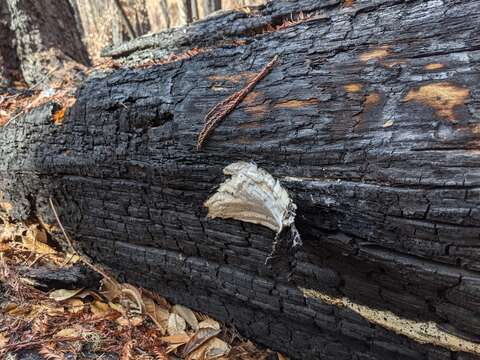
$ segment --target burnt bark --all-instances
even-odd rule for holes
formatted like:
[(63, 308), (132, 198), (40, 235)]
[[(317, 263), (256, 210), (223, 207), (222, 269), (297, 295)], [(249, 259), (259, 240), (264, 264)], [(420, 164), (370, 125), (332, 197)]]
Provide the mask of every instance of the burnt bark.
[[(480, 169), (478, 131), (480, 120), (480, 1), (366, 1), (348, 6), (338, 1), (275, 1), (252, 12), (227, 12), (189, 26), (138, 40), (106, 51), (131, 67), (93, 75), (79, 90), (77, 101), (60, 127), (50, 122), (55, 105), (45, 106), (11, 122), (0, 131), (0, 185), (9, 220), (22, 221), (36, 215), (45, 224), (55, 223), (47, 199), (54, 197), (63, 222), (87, 254), (112, 268), (121, 278), (157, 290), (174, 300), (234, 324), (243, 334), (297, 359), (479, 359), (479, 351), (468, 347), (480, 338), (480, 210)], [(203, 204), (224, 180), (223, 168), (236, 161), (254, 161), (283, 184), (298, 208), (295, 223), (303, 242), (293, 261), (275, 270), (265, 265), (274, 245), (275, 233), (261, 226), (233, 220), (209, 219)], [(199, 152), (195, 143), (208, 111), (250, 81), (276, 54), (281, 57), (273, 69), (216, 129)], [(378, 312), (387, 311), (415, 323), (433, 321), (442, 333), (455, 335), (461, 345), (417, 338), (393, 324), (381, 324), (357, 310), (363, 306)], [(133, 66), (144, 59), (162, 58), (174, 51), (180, 53), (201, 46), (200, 54), (180, 61), (147, 67)], [(359, 306), (354, 308), (330, 299), (347, 299)]]
[[(30, 86), (54, 77), (54, 73), (61, 74), (61, 69), (66, 68), (74, 68), (76, 64), (89, 65), (88, 54), (83, 44), (76, 24), (74, 11), (68, 0), (51, 1), (47, 0), (6, 0), (10, 13), (11, 27), (14, 31), (16, 43), (16, 51), (24, 79)], [(61, 75), (57, 80), (61, 81)]]
[(60, 269), (47, 266), (40, 266), (35, 268), (23, 267), (18, 269), (22, 277), (27, 278), (34, 281), (35, 286), (43, 290), (60, 289), (76, 289), (83, 288), (98, 289), (100, 286), (100, 275), (84, 265), (77, 264), (72, 266)]

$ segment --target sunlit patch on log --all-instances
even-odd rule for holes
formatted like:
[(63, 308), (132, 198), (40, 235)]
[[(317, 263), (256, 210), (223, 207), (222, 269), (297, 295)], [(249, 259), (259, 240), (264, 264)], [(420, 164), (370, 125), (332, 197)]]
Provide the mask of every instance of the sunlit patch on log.
[(374, 92), (367, 95), (364, 102), (365, 110), (369, 110), (370, 109), (374, 106), (380, 102), (381, 98), (380, 94), (378, 92)]
[(419, 343), (426, 344), (431, 344), (449, 349), (453, 351), (461, 351), (476, 354), (480, 354), (480, 343), (476, 343), (459, 337), (442, 330), (436, 323), (429, 321), (417, 321), (403, 318), (389, 311), (376, 309), (363, 305), (355, 303), (345, 297), (336, 297), (328, 295), (312, 289), (300, 288), (306, 298), (312, 298), (320, 300), (325, 303), (350, 309), (364, 318), (371, 323), (378, 325), (396, 333), (407, 337)]
[(239, 127), (239, 128), (248, 129), (252, 129), (261, 128), (263, 125), (261, 121), (251, 121), (253, 122), (248, 122), (240, 124)]
[(247, 95), (240, 106), (244, 108), (244, 110), (249, 114), (257, 116), (255, 117), (260, 117), (267, 113), (269, 109), (269, 105), (264, 102), (265, 95), (261, 92), (253, 91)]
[(390, 54), (389, 47), (390, 46), (384, 46), (365, 52), (360, 55), (360, 60), (364, 62), (366, 62), (373, 59), (382, 59), (386, 57)]
[(441, 69), (445, 67), (445, 65), (440, 63), (431, 63), (433, 64), (428, 64), (423, 67), (427, 70), (436, 70)]
[(255, 73), (249, 72), (243, 72), (243, 73), (232, 75), (213, 75), (208, 77), (209, 80), (214, 81), (224, 81), (234, 83), (239, 83), (243, 81), (248, 81), (252, 79), (255, 75)]
[(276, 108), (280, 108), (295, 109), (302, 108), (318, 104), (320, 100), (313, 98), (312, 99), (302, 100), (288, 100), (280, 102), (275, 105)]
[(265, 103), (257, 105), (246, 107), (245, 110), (248, 114), (255, 115), (255, 117), (260, 117), (266, 114), (269, 110), (269, 105)]
[(362, 90), (363, 86), (362, 84), (356, 83), (353, 83), (345, 85), (344, 86), (345, 91), (350, 92), (358, 92)]
[(408, 92), (404, 99), (406, 101), (414, 101), (422, 103), (435, 109), (438, 116), (446, 118), (451, 121), (455, 120), (454, 109), (458, 106), (464, 105), (469, 95), (469, 89), (446, 82), (437, 83), (421, 86), (417, 90), (413, 89)]

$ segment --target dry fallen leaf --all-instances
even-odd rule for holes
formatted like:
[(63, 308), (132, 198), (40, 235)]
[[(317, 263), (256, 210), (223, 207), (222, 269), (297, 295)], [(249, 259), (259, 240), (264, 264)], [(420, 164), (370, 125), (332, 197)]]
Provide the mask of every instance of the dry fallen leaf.
[(119, 283), (105, 279), (103, 279), (102, 282), (101, 292), (100, 292), (108, 301), (112, 301), (117, 299), (117, 298), (121, 296), (122, 292), (121, 291), (121, 286)]
[(172, 308), (172, 312), (181, 316), (191, 328), (195, 331), (199, 330), (199, 326), (198, 321), (193, 311), (186, 307), (181, 305), (174, 305)]
[(72, 265), (79, 262), (81, 260), (80, 256), (79, 256), (75, 254), (70, 253), (66, 253), (65, 257), (66, 259), (66, 261), (61, 265), (65, 266), (68, 265)]
[(182, 357), (186, 357), (206, 342), (220, 333), (220, 330), (209, 328), (203, 328), (198, 331), (190, 340), (182, 351)]
[(144, 313), (145, 307), (145, 305), (142, 299), (142, 296), (140, 292), (137, 288), (132, 285), (126, 283), (121, 285), (121, 291), (124, 296), (131, 300), (136, 304), (138, 313)]
[(49, 298), (50, 298), (58, 302), (64, 301), (74, 297), (83, 291), (83, 289), (76, 289), (72, 290), (64, 289), (58, 289), (53, 291), (49, 294)]
[(54, 333), (53, 337), (69, 338), (67, 337), (79, 337), (77, 336), (81, 335), (81, 329), (78, 327), (68, 327), (58, 331), (55, 335)]
[(227, 356), (230, 352), (231, 348), (226, 342), (216, 337), (207, 342), (207, 343), (203, 345), (206, 347), (204, 354), (204, 358), (207, 360), (212, 359), (216, 359), (223, 356)]
[(8, 244), (4, 243), (0, 243), (0, 251), (1, 253), (5, 253), (11, 250), (11, 246)]
[(17, 306), (16, 304), (10, 303), (11, 304), (7, 304), (4, 308), (4, 312), (9, 315), (14, 317), (18, 317), (27, 320), (31, 320), (41, 312), (41, 310), (40, 306), (35, 306), (23, 305)]
[(206, 342), (191, 353), (187, 356), (186, 360), (205, 360), (218, 359), (221, 357), (227, 356), (230, 352), (231, 348), (227, 343), (220, 339), (215, 337)]
[(103, 302), (97, 300), (93, 302), (90, 307), (93, 314), (98, 316), (100, 317), (104, 317), (109, 314), (110, 314), (112, 310), (109, 305)]
[(84, 299), (88, 298), (89, 296), (96, 300), (102, 301), (103, 299), (99, 294), (91, 290), (84, 290), (75, 296), (75, 298)]
[(287, 360), (287, 358), (282, 354), (277, 352), (278, 360)]
[(166, 353), (168, 354), (172, 352), (173, 352), (185, 344), (181, 343), (177, 343), (179, 344), (169, 344), (171, 345), (167, 346)]
[(83, 302), (83, 301), (77, 298), (73, 298), (66, 300), (67, 310), (68, 312), (73, 313), (77, 313), (81, 312), (84, 308), (85, 306)]
[(127, 314), (127, 311), (121, 304), (110, 302), (107, 304), (114, 310), (118, 312), (124, 316)]
[(37, 241), (33, 238), (29, 236), (26, 236), (22, 238), (22, 243), (23, 247), (32, 252), (41, 255), (53, 255), (57, 253), (55, 250), (46, 244), (40, 241)]
[(186, 323), (184, 319), (177, 314), (173, 313), (169, 314), (167, 329), (169, 335), (174, 335), (185, 331), (186, 327)]
[(36, 241), (42, 242), (42, 243), (46, 244), (48, 240), (47, 234), (45, 230), (39, 227), (39, 225), (35, 225), (29, 227), (26, 237), (30, 237)]
[[(63, 306), (40, 306), (42, 305), (38, 306), (38, 313), (42, 312), (46, 312), (49, 316), (63, 316), (65, 312), (65, 310)], [(33, 306), (35, 312), (37, 306)]]
[(136, 327), (142, 324), (144, 320), (145, 319), (141, 316), (137, 316), (129, 317), (124, 316), (117, 318), (116, 321), (119, 325), (126, 327), (130, 327), (131, 326)]
[(210, 318), (208, 318), (199, 323), (198, 327), (201, 329), (202, 328), (207, 328), (220, 329), (220, 324), (216, 321)]
[(167, 325), (169, 317), (169, 312), (161, 307), (152, 299), (144, 296), (143, 300), (145, 307), (145, 312), (151, 319), (159, 329), (163, 335), (165, 333), (165, 329)]
[(184, 344), (188, 342), (190, 340), (191, 336), (184, 332), (174, 335), (166, 336), (161, 338), (162, 341), (168, 344)]
[(9, 341), (9, 337), (7, 333), (5, 332), (0, 332), (0, 348), (2, 348), (6, 346), (7, 345)]

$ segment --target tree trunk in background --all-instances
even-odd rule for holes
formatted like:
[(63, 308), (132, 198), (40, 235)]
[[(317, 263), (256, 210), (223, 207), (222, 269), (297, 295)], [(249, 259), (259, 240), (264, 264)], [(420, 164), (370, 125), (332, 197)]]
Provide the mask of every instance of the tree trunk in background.
[(15, 37), (10, 28), (10, 16), (8, 8), (5, 2), (1, 1), (0, 4), (0, 87), (10, 86), (13, 81), (22, 79), (20, 65), (16, 52), (15, 45)]
[(159, 0), (162, 11), (162, 15), (163, 15), (165, 21), (165, 25), (167, 29), (171, 27), (171, 22), (169, 9), (168, 5), (167, 0)]
[(131, 22), (126, 13), (124, 8), (120, 1), (121, 0), (113, 0), (115, 4), (118, 11), (119, 15), (123, 22), (127, 30), (130, 39), (133, 39), (137, 37), (137, 34), (136, 34)]
[(71, 6), (74, 12), (75, 23), (77, 27), (78, 32), (81, 38), (83, 38), (85, 35), (85, 30), (83, 26), (81, 18), (77, 0), (69, 0)]
[(199, 14), (198, 1), (196, 0), (192, 0), (192, 16), (194, 20), (198, 20), (199, 18)]
[[(63, 225), (88, 255), (108, 266), (122, 279), (160, 292), (176, 303), (186, 305), (234, 325), (242, 334), (298, 359), (375, 360), (468, 360), (480, 358), (480, 39), (480, 0), (409, 1), (365, 0), (347, 4), (334, 0), (277, 0), (247, 12), (231, 11), (185, 27), (137, 39), (105, 51), (130, 67), (94, 75), (80, 87), (75, 105), (67, 113), (62, 125), (52, 124), (53, 103), (13, 120), (0, 130), (0, 186), (2, 218), (9, 221), (40, 219), (50, 229), (56, 225), (48, 200), (53, 197)], [(233, 219), (209, 218), (205, 203), (229, 177), (223, 169), (239, 162), (255, 163), (269, 174), (277, 190), (270, 194), (263, 174), (254, 190), (232, 204), (253, 212), (263, 210), (282, 186), (297, 206), (295, 224), (304, 244), (293, 249), (269, 228)], [(196, 141), (210, 110), (249, 84), (276, 55), (280, 57), (271, 70), (212, 133), (199, 152)], [(162, 60), (155, 65), (134, 67), (142, 60)], [(263, 193), (259, 207), (246, 201)], [(245, 195), (245, 190), (234, 188), (230, 197)], [(166, 61), (174, 51), (181, 61)], [(268, 219), (264, 213), (251, 218)], [(269, 259), (281, 260), (272, 267)]]
[(125, 41), (125, 38), (122, 24), (123, 22), (120, 16), (118, 16), (113, 19), (112, 20), (112, 43), (115, 47), (121, 44)]
[(192, 15), (192, 5), (191, 0), (180, 0), (176, 3), (178, 4), (180, 21), (183, 24), (187, 24), (191, 23), (193, 18)]
[[(89, 65), (88, 54), (83, 43), (76, 24), (74, 12), (68, 0), (7, 0), (8, 5), (11, 16), (11, 26), (14, 31), (17, 44), (17, 54), (21, 64), (23, 76), (30, 86), (53, 77), (52, 72), (57, 69), (72, 69), (78, 64)], [(58, 78), (53, 80), (62, 81), (61, 72), (58, 72)]]
[(151, 31), (156, 32), (162, 31), (162, 30), (170, 28), (171, 24), (170, 14), (170, 10), (168, 5), (167, 0), (146, 0), (147, 8), (147, 12), (149, 17), (149, 21), (151, 26)]
[(134, 6), (135, 10), (136, 20), (137, 32), (138, 36), (144, 35), (150, 31), (151, 31), (151, 25), (149, 20), (148, 11), (147, 7), (146, 0), (142, 0)]
[(207, 15), (222, 8), (221, 4), (221, 0), (204, 0), (204, 9), (205, 15)]

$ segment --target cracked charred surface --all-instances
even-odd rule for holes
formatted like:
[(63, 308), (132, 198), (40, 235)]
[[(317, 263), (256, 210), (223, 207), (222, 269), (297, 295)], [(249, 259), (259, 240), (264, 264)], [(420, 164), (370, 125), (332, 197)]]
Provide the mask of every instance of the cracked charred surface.
[[(183, 61), (145, 68), (122, 69), (92, 76), (79, 91), (77, 101), (60, 127), (51, 123), (52, 104), (9, 123), (0, 132), (1, 191), (11, 220), (26, 220), (34, 214), (46, 224), (54, 224), (45, 199), (54, 195), (63, 220), (88, 255), (110, 266), (125, 279), (160, 291), (174, 300), (235, 324), (242, 333), (298, 359), (479, 359), (478, 354), (457, 353), (448, 347), (421, 344), (397, 331), (374, 325), (355, 312), (320, 300), (333, 296), (419, 322), (432, 321), (447, 332), (474, 342), (480, 338), (480, 143), (480, 1), (360, 1), (344, 7), (339, 1), (277, 1), (250, 14), (228, 13), (171, 34), (181, 37), (197, 32), (212, 49)], [(202, 205), (225, 179), (221, 170), (235, 161), (254, 161), (282, 183), (298, 208), (295, 222), (303, 240), (289, 283), (281, 269), (274, 271), (265, 266), (275, 234), (262, 226), (225, 219), (207, 219), (207, 209)], [(282, 59), (211, 136), (201, 152), (194, 148), (205, 115), (212, 107), (239, 89), (277, 53)], [(304, 10), (318, 16), (277, 31), (262, 33), (264, 19), (280, 21), (287, 13)], [(244, 42), (231, 45), (206, 34), (206, 29), (225, 26), (228, 19)], [(151, 43), (152, 49), (132, 43), (124, 62), (134, 64), (137, 58), (162, 56), (162, 43)], [(326, 295), (306, 298), (303, 288)]]

